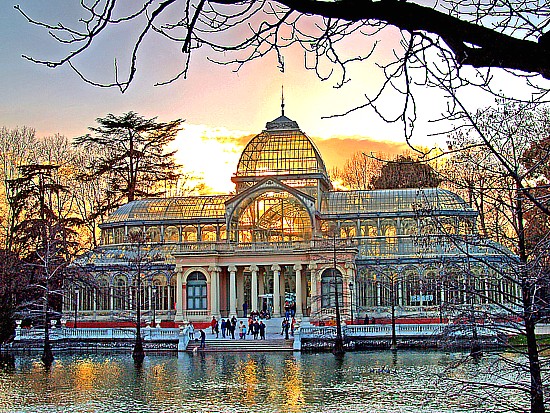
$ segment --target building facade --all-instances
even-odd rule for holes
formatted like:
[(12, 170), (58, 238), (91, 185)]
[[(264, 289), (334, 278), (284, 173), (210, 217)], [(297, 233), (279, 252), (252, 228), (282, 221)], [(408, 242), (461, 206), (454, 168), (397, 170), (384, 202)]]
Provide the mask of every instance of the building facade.
[[(386, 317), (390, 305), (401, 316), (431, 316), (448, 317), (451, 310), (467, 305), (490, 306), (507, 300), (517, 294), (516, 287), (504, 273), (510, 255), (502, 246), (480, 237), (476, 232), (477, 212), (455, 193), (438, 188), (338, 191), (333, 189), (324, 163), (317, 148), (296, 122), (287, 117), (283, 115), (266, 124), (265, 130), (251, 139), (242, 153), (234, 176), (235, 194), (147, 199), (131, 202), (118, 209), (101, 226), (101, 247), (79, 260), (76, 265), (91, 281), (68, 286), (64, 306), (65, 317), (70, 320), (73, 314), (83, 321), (119, 322), (130, 318), (139, 300), (145, 319), (179, 324), (188, 321), (207, 321), (214, 317), (243, 316), (244, 312), (264, 311), (273, 316), (281, 316), (290, 308), (301, 318), (321, 321), (333, 318), (337, 291), (343, 318)], [(140, 232), (146, 235), (145, 241), (138, 246), (129, 235)]]

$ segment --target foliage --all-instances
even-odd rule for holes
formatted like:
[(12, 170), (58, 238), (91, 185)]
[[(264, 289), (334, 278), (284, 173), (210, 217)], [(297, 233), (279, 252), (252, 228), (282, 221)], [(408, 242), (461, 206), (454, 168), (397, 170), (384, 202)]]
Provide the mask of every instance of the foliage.
[(373, 176), (371, 183), (373, 189), (388, 189), (411, 188), (429, 188), (436, 187), (440, 184), (440, 179), (432, 167), (426, 163), (412, 158), (411, 156), (403, 155), (398, 155), (393, 161), (389, 161), (381, 168), (378, 176)]
[(373, 177), (379, 173), (383, 163), (374, 157), (367, 156), (361, 152), (355, 152), (350, 158), (346, 160), (342, 168), (336, 168), (332, 171), (331, 176), (333, 180), (336, 180), (348, 189), (368, 190), (373, 189), (372, 185)]
[(166, 146), (173, 142), (183, 121), (180, 119), (165, 123), (157, 122), (155, 118), (147, 119), (133, 112), (129, 112), (120, 116), (109, 114), (104, 118), (97, 118), (99, 126), (89, 128), (94, 134), (88, 134), (75, 139), (75, 145), (92, 151), (95, 155), (86, 166), (88, 171), (80, 177), (87, 183), (98, 178), (103, 178), (107, 184), (102, 204), (96, 205), (95, 215), (100, 216), (115, 209), (124, 203), (141, 198), (161, 195), (164, 191), (158, 184), (177, 180), (181, 174), (177, 170), (179, 166), (175, 164), (174, 157), (175, 151), (165, 152)]
[[(541, 187), (536, 184), (536, 179), (544, 173), (544, 163), (532, 162), (529, 167), (526, 158), (533, 159), (529, 152), (545, 134), (548, 123), (544, 110), (531, 106), (502, 100), (497, 107), (485, 108), (470, 116), (469, 123), (454, 132), (449, 138), (449, 147), (453, 153), (446, 180), (465, 194), (467, 199), (478, 207), (482, 216), (480, 227), (487, 233), (505, 244), (515, 253), (515, 257), (497, 245), (493, 246), (494, 251), (511, 257), (506, 266), (495, 264), (488, 253), (486, 257), (471, 257), (470, 261), (483, 263), (497, 274), (496, 279), (514, 284), (512, 290), (505, 304), (492, 301), (492, 290), (502, 290), (499, 285), (480, 288), (468, 282), (456, 287), (470, 297), (475, 297), (478, 302), (485, 302), (497, 307), (487, 311), (471, 308), (471, 319), (496, 319), (496, 313), (504, 313), (521, 322), (510, 327), (525, 338), (526, 347), (522, 349), (509, 347), (513, 353), (521, 352), (526, 362), (517, 362), (514, 355), (504, 354), (500, 357), (501, 376), (514, 375), (513, 388), (525, 394), (531, 405), (531, 412), (545, 412), (545, 384), (549, 380), (547, 363), (540, 357), (535, 328), (550, 312), (550, 269), (548, 256), (549, 234), (537, 223), (539, 219), (546, 221), (550, 213), (547, 207), (545, 184)], [(483, 283), (468, 264), (463, 270), (465, 279)], [(467, 240), (465, 253), (477, 247), (476, 239)], [(462, 236), (451, 234), (451, 239), (461, 240)], [(472, 377), (469, 386), (476, 381)]]

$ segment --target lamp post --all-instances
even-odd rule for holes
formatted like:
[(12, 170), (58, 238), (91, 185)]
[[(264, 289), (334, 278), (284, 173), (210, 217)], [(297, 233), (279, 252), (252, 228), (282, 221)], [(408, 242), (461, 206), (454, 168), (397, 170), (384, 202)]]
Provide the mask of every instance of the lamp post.
[(390, 291), (391, 297), (391, 323), (392, 327), (391, 334), (391, 350), (397, 350), (396, 330), (395, 307), (395, 276), (393, 273), (390, 277), (391, 287)]
[(74, 327), (76, 330), (77, 326), (78, 306), (79, 302), (79, 287), (76, 285), (74, 288), (74, 295), (75, 293), (74, 302)]
[(153, 285), (152, 290), (152, 295), (153, 313), (153, 317), (152, 322), (153, 324), (153, 328), (156, 328), (156, 306), (157, 290), (157, 286), (155, 285)]
[[(336, 266), (336, 235), (334, 232), (333, 237), (333, 265), (332, 272), (334, 285), (335, 299), (336, 325), (336, 332), (335, 345), (333, 349), (333, 353), (337, 356), (342, 356), (345, 352), (342, 333), (341, 323), (341, 319), (339, 301), (339, 296), (338, 281), (341, 280), (341, 276), (342, 275), (338, 276), (338, 272)], [(342, 291), (343, 289), (343, 281), (342, 283)]]
[(349, 282), (349, 286), (348, 284), (350, 295), (350, 305), (351, 321), (352, 326), (353, 324), (353, 283), (351, 282)]

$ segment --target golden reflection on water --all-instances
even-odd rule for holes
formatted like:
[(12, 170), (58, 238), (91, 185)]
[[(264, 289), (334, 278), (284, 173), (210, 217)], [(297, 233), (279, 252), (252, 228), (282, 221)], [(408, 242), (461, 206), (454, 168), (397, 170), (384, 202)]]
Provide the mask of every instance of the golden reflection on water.
[(284, 411), (295, 412), (301, 412), (304, 405), (304, 385), (301, 375), (300, 368), (294, 359), (290, 359), (284, 360), (283, 369), (277, 374), (275, 370), (271, 367), (266, 366), (260, 367), (257, 360), (252, 358), (247, 358), (236, 365), (235, 374), (235, 380), (242, 392), (238, 392), (242, 403), (247, 406), (253, 406), (262, 403), (266, 403), (270, 405), (280, 405)]
[[(120, 377), (120, 366), (115, 362), (109, 359), (98, 362), (97, 360), (89, 359), (84, 359), (78, 360), (73, 364), (74, 375), (73, 377), (74, 383), (74, 388), (78, 390), (91, 390), (99, 387), (103, 387), (111, 383), (118, 381)], [(59, 371), (61, 375), (63, 366), (56, 366)]]
[[(142, 368), (137, 369), (130, 357), (118, 356), (58, 357), (50, 369), (45, 369), (41, 362), (19, 358), (12, 369), (0, 370), (0, 412), (49, 413), (53, 412), (98, 413), (138, 412), (143, 413), (222, 412), (252, 413), (279, 412), (297, 413), (320, 412), (386, 413), (423, 411), (452, 413), (459, 409), (464, 412), (480, 412), (480, 401), (476, 394), (467, 394), (451, 389), (452, 401), (437, 379), (446, 367), (460, 359), (460, 355), (447, 356), (441, 353), (400, 352), (397, 358), (387, 352), (348, 353), (343, 361), (335, 360), (331, 354), (319, 354), (294, 356), (275, 354), (210, 354), (200, 357), (183, 354), (176, 358), (168, 356), (148, 357)], [(474, 374), (479, 370), (487, 367), (488, 360), (481, 360), (481, 366), (463, 367), (454, 373), (454, 377)], [(491, 411), (491, 406), (487, 405), (484, 411)]]
[(256, 399), (258, 392), (258, 385), (259, 381), (258, 374), (258, 368), (256, 360), (249, 358), (247, 360), (237, 365), (237, 381), (244, 389), (242, 396), (242, 400), (245, 405), (251, 406), (256, 404)]
[(174, 391), (178, 384), (178, 376), (173, 373), (173, 368), (169, 365), (169, 361), (165, 361), (152, 365), (148, 373), (147, 381), (150, 386), (150, 393), (149, 395), (150, 399), (160, 402), (173, 397)]
[(285, 360), (285, 368), (283, 373), (284, 381), (284, 385), (283, 390), (285, 398), (285, 402), (284, 405), (288, 411), (296, 412), (300, 412), (304, 406), (304, 385), (299, 366), (294, 360)]

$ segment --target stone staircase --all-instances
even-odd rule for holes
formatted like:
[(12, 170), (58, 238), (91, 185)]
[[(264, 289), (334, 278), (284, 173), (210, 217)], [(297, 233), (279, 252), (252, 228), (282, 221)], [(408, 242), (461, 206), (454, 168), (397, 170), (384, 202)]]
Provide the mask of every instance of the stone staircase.
[[(196, 352), (200, 351), (209, 352), (270, 352), (293, 351), (293, 338), (285, 341), (284, 336), (280, 335), (281, 329), (282, 318), (274, 318), (267, 320), (263, 320), (266, 325), (266, 340), (253, 339), (252, 335), (247, 335), (246, 340), (239, 339), (236, 331), (236, 339), (228, 339), (218, 338), (214, 338), (209, 328), (204, 330), (207, 334), (206, 347), (203, 351), (200, 348), (200, 341), (190, 341), (186, 350), (188, 352)], [(239, 317), (238, 322), (242, 321), (246, 323), (247, 320)], [(195, 332), (195, 337), (198, 337), (198, 332)]]
[(207, 339), (205, 343), (206, 345), (205, 349), (200, 349), (200, 341), (190, 341), (186, 351), (193, 352), (268, 352), (293, 351), (293, 340), (275, 339), (261, 340), (257, 339), (247, 338), (246, 340), (238, 339)]

